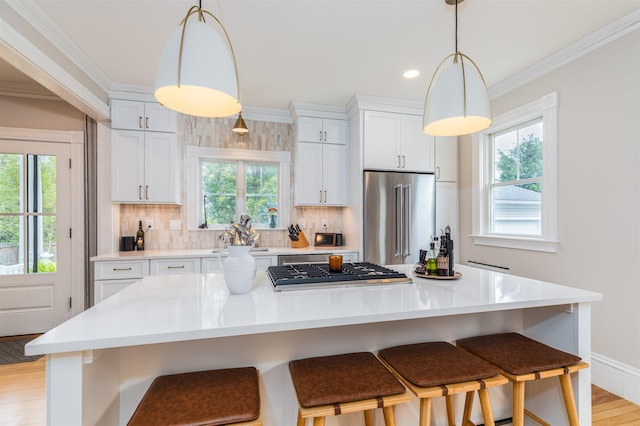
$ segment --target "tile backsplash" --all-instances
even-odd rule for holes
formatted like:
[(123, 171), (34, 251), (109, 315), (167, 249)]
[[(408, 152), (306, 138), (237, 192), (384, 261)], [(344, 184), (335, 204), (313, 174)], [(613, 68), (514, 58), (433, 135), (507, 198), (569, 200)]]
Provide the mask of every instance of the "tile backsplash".
[[(183, 159), (187, 145), (209, 147), (274, 151), (291, 151), (294, 143), (293, 139), (294, 135), (292, 124), (261, 121), (245, 120), (250, 132), (242, 136), (230, 131), (237, 118), (210, 118), (196, 117), (178, 114), (178, 129), (177, 134), (178, 148)], [(199, 249), (219, 247), (223, 244), (218, 238), (222, 231), (216, 230), (186, 230), (186, 205), (151, 205), (119, 204), (120, 236), (135, 235), (138, 228), (138, 222), (142, 220), (146, 236), (145, 249), (181, 249), (190, 248)], [(290, 218), (293, 223), (300, 223), (311, 244), (314, 232), (323, 232), (322, 220), (326, 218), (327, 224), (326, 232), (342, 232), (342, 208), (322, 207), (308, 207), (298, 208), (292, 206)], [(258, 246), (283, 247), (291, 245), (286, 230), (280, 229), (259, 230), (260, 235)], [(182, 201), (186, 200), (185, 187), (186, 178), (182, 175)], [(171, 229), (172, 222), (180, 225), (180, 229)], [(292, 167), (292, 192), (294, 186), (293, 165)], [(148, 228), (150, 222), (153, 226)], [(289, 224), (281, 224), (285, 227)]]

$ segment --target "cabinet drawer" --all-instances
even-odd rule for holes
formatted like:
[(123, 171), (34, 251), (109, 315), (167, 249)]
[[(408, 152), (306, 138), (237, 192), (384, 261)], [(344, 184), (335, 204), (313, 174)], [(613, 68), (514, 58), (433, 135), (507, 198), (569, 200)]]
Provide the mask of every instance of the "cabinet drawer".
[(122, 261), (116, 261), (96, 262), (94, 266), (95, 280), (140, 278), (149, 275), (149, 260), (124, 260)]
[[(257, 272), (264, 271), (270, 266), (278, 264), (275, 256), (254, 256)], [(202, 258), (202, 273), (213, 273), (222, 272), (217, 257), (211, 258)]]
[(181, 258), (177, 259), (166, 259), (150, 260), (150, 275), (161, 275), (178, 274), (199, 273), (201, 270), (199, 258)]

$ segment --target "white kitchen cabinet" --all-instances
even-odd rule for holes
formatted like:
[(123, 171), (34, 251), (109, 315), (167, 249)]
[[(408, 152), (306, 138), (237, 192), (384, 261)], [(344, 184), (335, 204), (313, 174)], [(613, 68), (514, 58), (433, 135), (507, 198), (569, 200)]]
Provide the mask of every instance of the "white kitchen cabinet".
[(117, 261), (100, 261), (94, 263), (94, 304), (98, 303), (128, 286), (149, 275), (149, 260), (119, 260)]
[(434, 138), (422, 132), (422, 116), (376, 111), (364, 111), (363, 155), (364, 169), (379, 170), (421, 172), (431, 173), (435, 171), (434, 151)]
[(111, 129), (137, 130), (175, 133), (177, 125), (177, 117), (175, 112), (165, 107), (158, 103), (129, 100), (111, 99)]
[(442, 229), (444, 229), (448, 224), (451, 228), (451, 237), (454, 243), (454, 259), (457, 263), (459, 259), (457, 255), (460, 242), (458, 238), (459, 237), (458, 214), (458, 195), (457, 182), (452, 182), (436, 181), (436, 190), (435, 194), (436, 200), (436, 234), (440, 235)]
[(176, 135), (172, 133), (131, 131), (127, 130), (118, 130), (113, 132), (112, 139), (112, 201), (122, 203), (179, 204), (177, 153)]
[(169, 259), (154, 259), (150, 260), (150, 275), (173, 275), (178, 274), (199, 273), (201, 270), (201, 262), (200, 258), (173, 258)]
[(435, 173), (437, 181), (457, 182), (458, 162), (458, 137), (435, 137)]
[[(277, 265), (277, 256), (254, 256), (257, 272), (264, 272), (268, 267), (273, 265)], [(209, 273), (222, 272), (219, 262), (217, 257), (209, 257), (207, 258), (202, 258), (202, 273)]]
[(298, 139), (295, 157), (295, 206), (344, 206), (348, 204), (348, 163), (347, 138), (347, 120), (320, 119), (305, 117), (299, 117), (297, 122), (298, 128)]

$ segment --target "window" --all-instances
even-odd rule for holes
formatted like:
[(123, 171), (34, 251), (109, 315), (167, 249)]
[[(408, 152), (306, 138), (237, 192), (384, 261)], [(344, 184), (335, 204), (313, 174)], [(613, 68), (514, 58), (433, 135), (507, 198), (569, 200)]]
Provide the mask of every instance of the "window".
[(537, 101), (495, 118), (491, 127), (475, 136), (473, 148), (474, 181), (473, 204), (473, 240), (475, 244), (554, 252), (557, 244), (557, 95), (555, 92)]
[(290, 198), (290, 153), (285, 152), (237, 150), (192, 147), (187, 148), (188, 179), (187, 210), (189, 229), (196, 229), (206, 223), (208, 229), (222, 229), (231, 222), (237, 222), (241, 214), (245, 213), (251, 216), (253, 228), (267, 228), (273, 215), (273, 209), (277, 209), (276, 223), (281, 227), (289, 222)]

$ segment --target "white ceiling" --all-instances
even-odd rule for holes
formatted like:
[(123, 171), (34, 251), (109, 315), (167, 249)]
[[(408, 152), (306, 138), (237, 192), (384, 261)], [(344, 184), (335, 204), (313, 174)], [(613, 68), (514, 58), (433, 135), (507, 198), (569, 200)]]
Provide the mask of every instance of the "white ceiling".
[[(454, 50), (454, 7), (437, 0), (202, 0), (203, 7), (219, 17), (225, 25), (237, 56), (242, 102), (245, 106), (284, 109), (293, 101), (342, 106), (355, 94), (423, 101), (430, 77), (440, 61)], [(459, 50), (468, 55), (477, 63), (490, 87), (512, 76), (565, 47), (639, 8), (640, 0), (467, 0), (459, 6)], [(156, 66), (163, 44), (195, 0), (29, 0), (46, 14), (54, 26), (68, 36), (67, 49), (78, 54), (76, 60), (102, 78), (103, 84), (154, 86)], [(25, 76), (0, 63), (0, 80), (18, 81)], [(421, 75), (413, 80), (403, 79), (402, 72), (410, 68), (420, 69)]]

